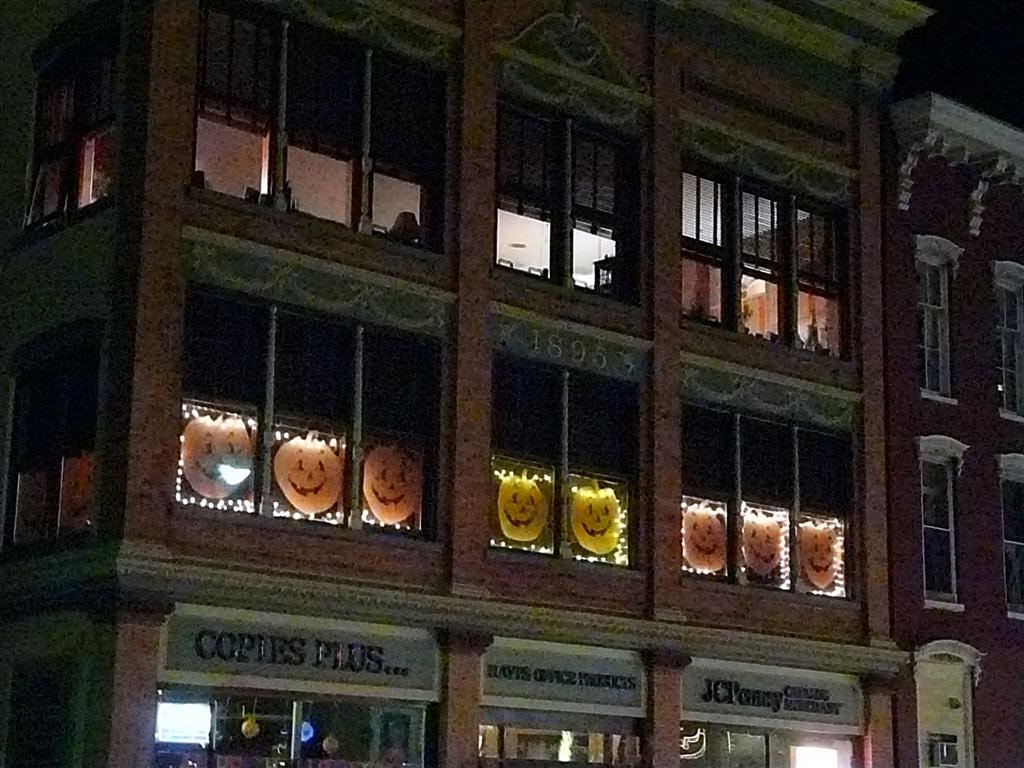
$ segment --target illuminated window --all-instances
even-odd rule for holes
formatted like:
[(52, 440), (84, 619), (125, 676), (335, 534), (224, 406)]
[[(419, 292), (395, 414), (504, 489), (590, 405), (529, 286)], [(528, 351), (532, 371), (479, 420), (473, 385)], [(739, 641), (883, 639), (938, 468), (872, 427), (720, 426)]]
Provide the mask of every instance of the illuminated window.
[(316, 314), (233, 300), (194, 289), (186, 305), (185, 380), (177, 500), (183, 506), (250, 513), (344, 527), (432, 536), (437, 451), (440, 353), (435, 341)]
[(723, 263), (727, 253), (723, 240), (723, 189), (719, 182), (684, 172), (682, 179), (682, 233), (684, 248), (682, 267), (682, 298), (684, 315), (706, 321), (720, 322), (722, 318), (721, 310), (722, 294), (721, 276)]
[(538, 116), (504, 103), (499, 110), (497, 167), (498, 185), (496, 264), (574, 287), (607, 294), (623, 300), (633, 300), (635, 260), (630, 255), (635, 244), (635, 185), (632, 145), (563, 118)]
[(684, 494), (681, 500), (682, 569), (687, 573), (773, 588), (838, 597), (847, 595), (845, 522), (852, 508), (852, 448), (848, 437), (778, 424), (687, 404), (683, 409), (682, 475)]
[(743, 271), (741, 286), (742, 327), (750, 334), (773, 340), (780, 340), (780, 295), (779, 284), (782, 278), (779, 257), (779, 205), (777, 201), (749, 192), (742, 192), (742, 239)]
[(836, 257), (835, 223), (830, 217), (798, 207), (796, 211), (796, 257), (799, 288), (797, 307), (797, 344), (807, 350), (838, 356), (841, 351), (841, 327), (840, 304), (842, 282)]
[(17, 372), (16, 378), (6, 523), (4, 534), (4, 544), (26, 545), (43, 542), (60, 536), (89, 530), (94, 521), (94, 480), (98, 390), (99, 350), (93, 342), (78, 342)]
[(854, 765), (853, 742), (847, 739), (780, 729), (737, 728), (701, 723), (683, 723), (680, 727), (680, 765), (684, 768), (717, 768), (724, 766), (743, 768), (850, 768)]
[[(621, 566), (630, 566), (630, 479), (634, 476), (636, 461), (636, 393), (633, 385), (581, 372), (567, 372), (549, 366), (503, 357), (495, 365), (493, 489), (493, 505), (490, 529), (492, 546), (528, 551)], [(563, 448), (563, 427), (567, 439)]]
[(29, 225), (43, 224), (77, 209), (85, 208), (113, 194), (117, 146), (115, 122), (115, 77), (113, 44), (106, 42), (87, 51), (75, 48), (73, 60), (65, 56), (46, 69), (40, 77), (37, 99), (35, 138), (32, 165), (32, 179), (25, 222)]
[(627, 768), (638, 768), (642, 763), (639, 737), (632, 734), (611, 733), (580, 727), (565, 729), (545, 724), (541, 717), (535, 725), (480, 725), (479, 754), (483, 766), (507, 765), (506, 761), (520, 763), (600, 765)]

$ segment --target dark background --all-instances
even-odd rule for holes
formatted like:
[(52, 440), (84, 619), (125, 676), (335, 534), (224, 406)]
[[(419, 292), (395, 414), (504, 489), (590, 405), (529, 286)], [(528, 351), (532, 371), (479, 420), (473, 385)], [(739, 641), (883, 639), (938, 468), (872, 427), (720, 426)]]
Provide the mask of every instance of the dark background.
[(900, 52), (904, 59), (895, 88), (896, 99), (928, 91), (934, 91), (1001, 120), (1024, 128), (1024, 0), (925, 0), (924, 4), (937, 10), (923, 27), (909, 32), (901, 41)]

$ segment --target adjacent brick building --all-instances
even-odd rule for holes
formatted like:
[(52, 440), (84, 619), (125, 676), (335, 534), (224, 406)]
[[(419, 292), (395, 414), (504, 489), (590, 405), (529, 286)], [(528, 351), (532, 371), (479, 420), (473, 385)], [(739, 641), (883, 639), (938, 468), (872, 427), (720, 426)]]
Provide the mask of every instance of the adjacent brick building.
[(17, 44), (4, 64), (3, 277), (0, 293), (0, 400), (3, 404), (0, 584), (0, 751), (7, 765), (213, 766), (470, 765), (584, 762), (612, 765), (879, 766), (894, 765), (893, 699), (909, 656), (893, 642), (887, 513), (881, 120), (897, 37), (927, 15), (908, 2), (450, 2), (355, 0), (247, 3), (168, 0), (99, 3), (41, 3), (8, 19)]

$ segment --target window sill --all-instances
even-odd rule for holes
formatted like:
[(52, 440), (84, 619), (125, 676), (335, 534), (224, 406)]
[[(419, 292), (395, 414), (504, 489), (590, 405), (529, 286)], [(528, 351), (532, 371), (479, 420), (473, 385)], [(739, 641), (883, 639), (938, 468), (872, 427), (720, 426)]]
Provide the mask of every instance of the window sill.
[(529, 564), (567, 574), (578, 574), (582, 571), (593, 575), (616, 579), (641, 580), (645, 575), (634, 567), (621, 566), (608, 563), (592, 562), (558, 557), (557, 555), (538, 552), (533, 552), (493, 546), (487, 548), (487, 558), (508, 565), (516, 564), (521, 566)]
[(949, 601), (926, 598), (924, 602), (925, 609), (940, 610), (956, 613), (963, 613), (965, 610), (965, 604), (953, 601)]
[(1008, 610), (1007, 613), (1007, 618), (1012, 619), (1010, 620), (1024, 621), (1024, 612), (1020, 611)]
[(1020, 414), (1015, 412), (1000, 408), (999, 414), (1001, 418), (1010, 421), (1024, 424), (1024, 414)]
[(117, 199), (115, 194), (82, 208), (76, 209), (62, 216), (55, 216), (46, 221), (26, 226), (16, 235), (12, 239), (10, 253), (18, 251), (66, 230), (79, 222), (94, 218), (109, 210), (115, 206)]
[(848, 592), (846, 596), (833, 596), (810, 592), (800, 592), (789, 589), (780, 589), (768, 586), (753, 584), (741, 584), (723, 578), (710, 575), (680, 571), (679, 584), (690, 588), (704, 589), (762, 600), (774, 600), (799, 605), (813, 606), (817, 608), (830, 607), (840, 611), (855, 610), (858, 603)]
[(947, 405), (958, 406), (958, 400), (924, 388), (921, 388), (920, 393), (922, 399), (928, 400)]

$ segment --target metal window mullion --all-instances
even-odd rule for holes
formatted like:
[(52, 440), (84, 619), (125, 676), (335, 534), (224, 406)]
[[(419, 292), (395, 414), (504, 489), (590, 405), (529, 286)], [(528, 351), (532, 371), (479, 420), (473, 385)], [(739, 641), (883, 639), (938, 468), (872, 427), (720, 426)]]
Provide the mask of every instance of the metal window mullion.
[(734, 480), (732, 496), (729, 503), (727, 522), (727, 573), (730, 580), (736, 582), (739, 578), (740, 556), (739, 543), (741, 524), (743, 489), (742, 491), (742, 464), (741, 415), (734, 413), (732, 431), (734, 443)]
[(798, 522), (801, 508), (800, 487), (800, 474), (799, 427), (793, 426), (790, 431), (792, 444), (791, 448), (793, 460), (792, 476), (793, 490), (793, 498), (789, 524), (789, 560), (790, 582), (789, 590), (795, 592), (797, 588), (797, 581), (799, 573), (794, 566), (797, 541)]
[(555, 551), (562, 557), (571, 558), (572, 553), (568, 542), (564, 541), (563, 522), (565, 513), (570, 503), (569, 496), (569, 420), (571, 416), (569, 391), (570, 381), (570, 372), (564, 369), (561, 373), (561, 393), (560, 444), (559, 483), (560, 493), (556, 496), (560, 501), (560, 506), (555, 517), (554, 533), (556, 544)]
[(285, 195), (286, 175), (287, 125), (289, 41), (289, 21), (284, 18), (281, 22), (278, 68), (278, 94), (275, 131), (273, 145), (275, 149), (274, 166), (271, 183), (274, 207), (280, 210), (287, 210), (288, 201)]
[(372, 234), (373, 224), (372, 220), (373, 206), (372, 196), (373, 192), (372, 177), (373, 170), (371, 133), (372, 127), (372, 105), (373, 57), (372, 50), (367, 49), (364, 58), (363, 85), (363, 107), (361, 161), (361, 207), (358, 228), (362, 234)]
[(233, 119), (234, 95), (234, 73), (235, 43), (237, 20), (234, 16), (229, 16), (229, 36), (227, 58), (227, 74), (226, 83), (227, 93), (225, 97), (227, 117), (229, 121)]
[(363, 414), (365, 331), (363, 324), (359, 322), (354, 329), (353, 362), (351, 432), (349, 490), (349, 527), (355, 529), (362, 528), (361, 493), (361, 473)]
[(263, 417), (260, 421), (261, 441), (259, 496), (259, 504), (258, 508), (260, 516), (272, 516), (273, 512), (270, 501), (271, 473), (272, 466), (271, 455), (274, 439), (276, 366), (277, 306), (270, 305), (266, 343), (266, 370)]

